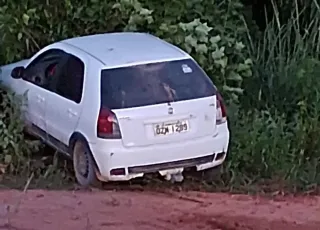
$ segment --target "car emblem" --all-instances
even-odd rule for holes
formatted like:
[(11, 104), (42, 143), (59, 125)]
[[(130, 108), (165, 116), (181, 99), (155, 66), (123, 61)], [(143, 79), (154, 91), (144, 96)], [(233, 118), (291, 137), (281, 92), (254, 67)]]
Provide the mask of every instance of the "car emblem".
[(173, 108), (171, 107), (169, 107), (168, 112), (168, 114), (173, 114)]

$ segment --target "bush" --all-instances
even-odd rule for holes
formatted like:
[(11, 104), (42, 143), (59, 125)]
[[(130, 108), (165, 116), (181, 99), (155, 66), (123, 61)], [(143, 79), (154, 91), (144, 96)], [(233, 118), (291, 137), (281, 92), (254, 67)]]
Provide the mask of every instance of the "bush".
[(4, 88), (0, 86), (0, 154), (0, 173), (12, 173), (17, 174), (22, 172), (27, 174), (30, 170), (30, 162), (29, 157), (30, 153), (38, 148), (35, 142), (25, 140), (23, 132), (23, 124), (20, 119), (21, 112), (20, 110), (20, 106), (23, 100), (20, 98), (13, 95), (9, 90)]
[(274, 181), (281, 182), (283, 186), (296, 190), (304, 190), (308, 189), (310, 185), (314, 185), (320, 183), (320, 168), (318, 164), (320, 157), (320, 144), (317, 137), (320, 133), (320, 128), (319, 124), (320, 112), (318, 110), (308, 117), (304, 113), (298, 114), (289, 123), (285, 114), (281, 114), (276, 112), (272, 113), (264, 111), (240, 112), (232, 124), (233, 130), (232, 156), (227, 163), (226, 171), (228, 180), (230, 180), (225, 182), (233, 186), (239, 186), (259, 184), (263, 181)]

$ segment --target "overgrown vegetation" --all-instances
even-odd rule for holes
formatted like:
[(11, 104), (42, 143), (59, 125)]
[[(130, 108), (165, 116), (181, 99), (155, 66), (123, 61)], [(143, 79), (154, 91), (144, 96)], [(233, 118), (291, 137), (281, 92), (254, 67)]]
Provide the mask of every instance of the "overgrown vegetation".
[[(45, 45), (65, 38), (88, 34), (117, 31), (141, 31), (151, 33), (179, 46), (195, 57), (222, 92), (228, 103), (232, 134), (232, 140), (229, 158), (224, 167), (222, 178), (218, 183), (229, 188), (240, 187), (276, 181), (287, 187), (297, 190), (309, 190), (317, 187), (320, 181), (318, 164), (320, 156), (320, 145), (317, 138), (320, 134), (320, 110), (319, 82), (317, 78), (320, 74), (320, 4), (315, 0), (305, 1), (303, 5), (298, 1), (281, 1), (266, 8), (267, 26), (259, 30), (248, 14), (248, 7), (236, 0), (177, 0), (173, 1), (157, 0), (115, 0), (102, 2), (97, 0), (79, 1), (52, 1), (40, 2), (36, 0), (21, 2), (14, 0), (0, 0), (0, 60), (2, 64), (29, 57)], [(30, 164), (20, 164), (29, 161), (30, 148), (27, 141), (23, 138), (21, 125), (16, 117), (18, 113), (13, 112), (14, 116), (8, 116), (7, 112), (16, 111), (13, 96), (1, 92), (4, 103), (0, 112), (0, 138), (1, 162), (9, 166), (11, 172), (31, 171)], [(42, 171), (39, 175), (49, 175)]]
[[(42, 154), (49, 149), (43, 147), (39, 141), (29, 137), (25, 138), (23, 131), (24, 127), (21, 118), (22, 113), (21, 108), (25, 105), (24, 96), (14, 95), (10, 90), (0, 86), (0, 181), (6, 181), (10, 186), (19, 187), (23, 186), (25, 182), (32, 173), (34, 175), (36, 184), (42, 183), (43, 181), (48, 180), (48, 183), (42, 185), (46, 186), (54, 183), (55, 186), (63, 185), (67, 182), (72, 180), (70, 177), (69, 171), (65, 162), (58, 161), (58, 156), (51, 151), (49, 155)], [(18, 176), (18, 178), (6, 177), (8, 175)]]

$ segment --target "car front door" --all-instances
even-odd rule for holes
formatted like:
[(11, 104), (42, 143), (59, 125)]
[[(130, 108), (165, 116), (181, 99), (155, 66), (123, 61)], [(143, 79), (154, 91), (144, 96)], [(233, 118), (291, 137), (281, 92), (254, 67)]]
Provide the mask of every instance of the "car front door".
[(23, 79), (25, 82), (25, 89), (27, 89), (27, 94), (26, 109), (25, 113), (26, 117), (26, 122), (31, 125), (32, 131), (39, 135), (43, 136), (44, 133), (45, 135), (46, 129), (45, 112), (47, 100), (48, 93), (50, 92), (49, 84), (51, 79), (50, 78), (55, 67), (62, 59), (64, 52), (58, 49), (50, 49), (45, 51), (38, 56), (25, 67)]
[(84, 79), (86, 58), (85, 55), (75, 55), (68, 52), (66, 60), (56, 73), (54, 77), (55, 81), (52, 86), (54, 92), (48, 95), (46, 109), (46, 118), (47, 132), (53, 140), (62, 145), (62, 147), (67, 147), (69, 143), (69, 138), (75, 130), (77, 126), (81, 112), (82, 98)]

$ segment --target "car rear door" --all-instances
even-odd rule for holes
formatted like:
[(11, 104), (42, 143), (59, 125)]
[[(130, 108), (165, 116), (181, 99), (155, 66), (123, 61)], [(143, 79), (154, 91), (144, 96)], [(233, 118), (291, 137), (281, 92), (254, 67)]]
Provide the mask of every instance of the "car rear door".
[(82, 106), (82, 97), (84, 81), (84, 75), (86, 71), (86, 58), (84, 55), (74, 54), (71, 52), (67, 51), (65, 62), (59, 67), (54, 76), (55, 79), (52, 87), (54, 91), (48, 95), (46, 110), (46, 119), (47, 133), (49, 134), (53, 141), (57, 141), (60, 144), (68, 145), (70, 137), (76, 128), (81, 114)]

